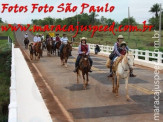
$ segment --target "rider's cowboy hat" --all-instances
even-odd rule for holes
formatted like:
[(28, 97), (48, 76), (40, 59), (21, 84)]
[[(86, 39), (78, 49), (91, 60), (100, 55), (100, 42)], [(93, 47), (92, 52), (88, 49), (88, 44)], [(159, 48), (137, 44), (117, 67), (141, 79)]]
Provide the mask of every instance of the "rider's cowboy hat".
[(120, 36), (119, 34), (118, 39), (124, 39), (124, 38), (121, 34)]
[(87, 38), (86, 37), (82, 37), (82, 38), (79, 39), (81, 40), (87, 40)]
[(66, 36), (66, 34), (63, 34), (63, 36)]
[(122, 41), (120, 45), (121, 46), (125, 45), (126, 46), (127, 45), (125, 41)]
[(58, 35), (60, 34), (56, 34), (56, 36)]

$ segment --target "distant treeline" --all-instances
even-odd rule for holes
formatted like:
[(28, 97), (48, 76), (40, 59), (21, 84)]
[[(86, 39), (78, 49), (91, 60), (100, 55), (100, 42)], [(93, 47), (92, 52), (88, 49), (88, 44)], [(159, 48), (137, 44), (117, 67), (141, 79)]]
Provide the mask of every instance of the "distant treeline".
[[(103, 16), (99, 19), (96, 18), (99, 16), (99, 15), (93, 12), (94, 13), (89, 14), (85, 13), (73, 16), (74, 17), (70, 17), (63, 19), (59, 18), (55, 18), (47, 17), (43, 19), (32, 19), (32, 24), (44, 26), (45, 25), (68, 25), (66, 26), (73, 25), (77, 25), (77, 20), (79, 23), (79, 25), (85, 25), (83, 26), (88, 25), (112, 25), (113, 22), (115, 22), (115, 26), (122, 25), (128, 25), (128, 18), (125, 18), (119, 23), (116, 21), (110, 18), (106, 18)], [(133, 17), (131, 17), (130, 20), (130, 24), (132, 25), (136, 25), (137, 23)]]
[[(45, 25), (63, 25), (61, 26), (65, 25), (69, 26), (70, 25), (77, 25), (77, 20), (79, 23), (79, 25), (85, 25), (83, 26), (88, 25), (112, 25), (113, 22), (115, 22), (115, 26), (124, 25), (128, 25), (129, 22), (131, 26), (132, 25), (136, 25), (138, 24), (135, 19), (134, 17), (130, 17), (130, 19), (126, 18), (125, 18), (120, 22), (114, 21), (116, 20), (109, 18), (105, 18), (104, 16), (100, 16), (102, 17), (98, 19), (97, 18), (99, 15), (95, 13), (87, 14), (88, 13), (84, 13), (82, 14), (76, 15), (72, 17), (69, 17), (64, 19), (58, 18), (54, 18), (48, 17), (41, 19), (32, 19), (32, 24), (44, 26)], [(150, 25), (154, 25), (155, 26), (154, 29), (159, 29), (159, 16), (157, 15), (158, 16), (153, 16), (153, 17), (148, 20), (150, 21), (148, 21)], [(163, 22), (163, 12), (162, 14), (162, 24)], [(163, 23), (162, 25), (162, 30), (163, 28)]]

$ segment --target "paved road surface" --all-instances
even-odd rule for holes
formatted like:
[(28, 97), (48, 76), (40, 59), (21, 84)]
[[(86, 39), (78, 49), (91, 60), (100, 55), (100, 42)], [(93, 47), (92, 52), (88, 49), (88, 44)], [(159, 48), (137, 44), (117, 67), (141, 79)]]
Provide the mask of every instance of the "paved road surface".
[[(73, 118), (75, 122), (131, 122), (149, 122), (153, 121), (153, 94), (152, 89), (154, 89), (154, 78), (153, 70), (148, 68), (144, 68), (140, 66), (135, 66), (134, 73), (138, 76), (135, 78), (129, 78), (129, 94), (132, 99), (128, 102), (125, 98), (125, 91), (124, 80), (121, 80), (120, 83), (119, 97), (115, 97), (115, 96), (112, 92), (112, 84), (111, 79), (107, 78), (108, 73), (108, 69), (105, 68), (106, 57), (91, 55), (94, 62), (93, 68), (93, 72), (89, 74), (90, 79), (88, 89), (83, 91), (83, 85), (81, 79), (79, 84), (76, 84), (76, 74), (72, 72), (74, 68), (75, 59), (77, 55), (77, 51), (73, 49), (72, 54), (73, 55), (68, 61), (68, 69), (61, 65), (60, 58), (56, 56), (47, 56), (46, 52), (43, 53), (43, 57), (38, 61), (30, 61), (27, 59), (29, 65), (32, 64), (38, 71), (33, 70), (32, 72), (35, 77), (43, 97), (50, 96), (44, 99), (48, 107), (53, 120), (54, 121), (69, 121)], [(30, 53), (27, 49), (24, 49), (24, 44), (22, 43), (23, 37), (25, 33), (18, 30), (15, 34), (19, 43), (21, 47), (25, 52), (25, 55)], [(160, 120), (163, 120), (163, 95), (161, 92), (160, 99)], [(163, 73), (160, 73), (160, 89), (163, 89)], [(48, 92), (48, 88), (43, 86), (47, 83), (51, 90), (52, 91)], [(28, 32), (30, 40), (33, 40), (33, 35)], [(42, 84), (42, 80), (44, 80), (45, 84)], [(51, 98), (55, 96), (56, 99)], [(56, 100), (57, 98), (58, 102), (54, 101)], [(36, 77), (35, 75), (40, 75)]]

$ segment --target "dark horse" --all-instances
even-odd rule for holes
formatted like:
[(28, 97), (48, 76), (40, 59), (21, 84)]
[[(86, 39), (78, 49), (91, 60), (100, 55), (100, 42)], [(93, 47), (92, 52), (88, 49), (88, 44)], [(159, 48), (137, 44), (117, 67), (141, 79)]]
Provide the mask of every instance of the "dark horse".
[(56, 50), (57, 52), (59, 57), (60, 54), (59, 49), (61, 45), (61, 41), (59, 41), (59, 43), (58, 41), (54, 47), (54, 51), (56, 56)]
[[(89, 73), (91, 66), (90, 68), (90, 63), (87, 55), (83, 55), (81, 59), (79, 64), (79, 68), (77, 70), (77, 83), (79, 83), (79, 75), (80, 77), (82, 72), (83, 82), (83, 87), (85, 90), (88, 84), (89, 79), (88, 76), (88, 71)], [(86, 76), (86, 82), (85, 79), (85, 74)]]
[(41, 54), (42, 55), (41, 42), (37, 42), (37, 43), (34, 48), (33, 50), (33, 44), (32, 42), (29, 46), (30, 55), (30, 59), (33, 60), (33, 55), (35, 55), (35, 61), (37, 56), (37, 59), (40, 59)]
[(28, 38), (25, 38), (24, 41), (25, 47), (27, 50), (29, 42)]
[(64, 67), (67, 67), (67, 61), (69, 56), (69, 52), (72, 50), (72, 47), (70, 42), (67, 43), (69, 44), (64, 45), (62, 52), (63, 53), (60, 53), (61, 64), (66, 66)]
[(53, 52), (53, 41), (51, 40), (47, 40), (46, 43), (47, 51), (47, 55), (54, 53)]

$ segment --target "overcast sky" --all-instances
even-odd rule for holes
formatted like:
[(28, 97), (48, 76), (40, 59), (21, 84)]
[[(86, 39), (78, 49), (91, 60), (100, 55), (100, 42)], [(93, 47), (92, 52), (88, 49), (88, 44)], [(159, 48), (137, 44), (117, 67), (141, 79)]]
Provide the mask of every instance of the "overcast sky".
[[(6, 3), (8, 3), (10, 7), (11, 6), (18, 4), (18, 6), (23, 6), (27, 5), (28, 7), (28, 11), (25, 13), (13, 13), (15, 12), (8, 13), (6, 9), (5, 12), (0, 14), (0, 19), (1, 17), (3, 21), (8, 21), (6, 22), (11, 23), (24, 24), (31, 23), (31, 19), (41, 19), (49, 16), (53, 18), (64, 18), (76, 15), (76, 13), (80, 13), (81, 11), (81, 4), (83, 3), (87, 3), (91, 5), (98, 6), (105, 6), (106, 3), (109, 3), (109, 7), (111, 6), (115, 6), (115, 8), (113, 12), (112, 13), (108, 12), (104, 13), (106, 12), (96, 13), (100, 16), (98, 18), (102, 16), (106, 17), (107, 18), (111, 18), (119, 22), (123, 20), (121, 19), (128, 17), (128, 7), (130, 7), (130, 16), (133, 16), (136, 20), (138, 23), (142, 23), (144, 20), (148, 20), (151, 16), (153, 16), (155, 15), (149, 12), (148, 12), (151, 6), (156, 3), (162, 3), (163, 6), (163, 0), (0, 0), (0, 7), (0, 11), (2, 11), (2, 6), (1, 4)], [(48, 4), (50, 7), (50, 5), (55, 7), (54, 8), (53, 12), (49, 13), (40, 12), (39, 14), (36, 10), (34, 13), (31, 13), (32, 7), (32, 5), (30, 5), (34, 3), (38, 3), (40, 6), (43, 5)], [(72, 7), (74, 5), (78, 6), (78, 8), (76, 12), (67, 12), (69, 13), (62, 12), (58, 13), (57, 10), (57, 6), (61, 4), (62, 3), (72, 3)], [(88, 8), (83, 12), (89, 13), (89, 8)]]

